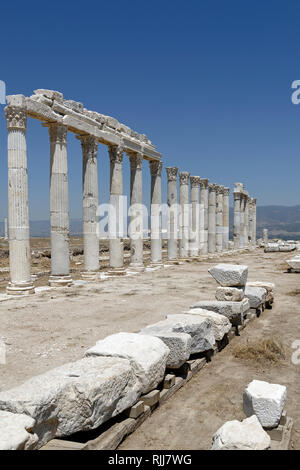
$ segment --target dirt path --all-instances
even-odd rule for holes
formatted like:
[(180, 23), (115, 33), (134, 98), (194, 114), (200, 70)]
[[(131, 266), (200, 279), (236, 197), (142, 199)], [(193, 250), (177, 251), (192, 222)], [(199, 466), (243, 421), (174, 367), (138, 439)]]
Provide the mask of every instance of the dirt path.
[[(206, 270), (218, 261), (188, 262), (180, 266), (174, 266), (136, 276), (112, 279), (95, 285), (74, 287), (61, 291), (50, 291), (25, 299), (10, 300), (0, 303), (0, 338), (6, 343), (7, 363), (0, 366), (0, 390), (7, 389), (22, 382), (28, 378), (67, 362), (81, 358), (85, 350), (98, 340), (114, 332), (122, 331), (137, 332), (143, 327), (162, 319), (166, 314), (180, 312), (196, 301), (214, 298), (216, 283)], [(247, 326), (241, 337), (237, 338), (168, 402), (153, 414), (136, 433), (129, 437), (119, 448), (126, 449), (196, 449), (209, 448), (212, 435), (219, 426), (227, 420), (243, 417), (241, 402), (243, 389), (254, 377), (288, 385), (287, 412), (294, 419), (293, 446), (300, 450), (300, 435), (299, 376), (300, 365), (293, 365), (291, 361), (291, 345), (296, 339), (300, 340), (299, 317), (300, 313), (299, 296), (287, 294), (300, 287), (300, 275), (284, 273), (284, 261), (289, 255), (276, 253), (264, 254), (260, 249), (253, 253), (223, 257), (222, 261), (249, 265), (249, 280), (264, 280), (277, 283), (276, 303), (272, 311), (266, 311), (261, 318)], [(283, 365), (265, 369), (234, 359), (232, 349), (236, 343), (274, 334), (279, 336), (286, 348), (287, 356)]]

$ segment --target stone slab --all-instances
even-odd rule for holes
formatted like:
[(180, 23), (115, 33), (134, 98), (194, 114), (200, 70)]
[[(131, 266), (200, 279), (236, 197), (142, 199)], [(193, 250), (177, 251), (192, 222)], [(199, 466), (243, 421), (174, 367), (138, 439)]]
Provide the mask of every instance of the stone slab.
[(245, 315), (250, 309), (250, 304), (248, 299), (244, 299), (240, 302), (236, 302), (216, 301), (217, 300), (209, 301), (200, 301), (192, 305), (189, 309), (199, 308), (216, 312), (227, 317), (234, 326), (243, 324), (243, 319)]
[(216, 290), (215, 299), (221, 301), (242, 301), (244, 297), (244, 288), (232, 287), (225, 287), (219, 286)]
[(228, 318), (225, 316), (215, 312), (199, 308), (194, 308), (182, 313), (186, 314), (197, 315), (203, 318), (208, 318), (212, 325), (215, 338), (216, 341), (221, 341), (225, 335), (229, 332), (231, 328), (231, 324)]
[(226, 287), (242, 287), (246, 285), (248, 274), (248, 266), (242, 265), (227, 264), (219, 264), (209, 269), (208, 271), (221, 286)]
[(250, 308), (256, 309), (266, 302), (266, 297), (267, 293), (266, 289), (265, 289), (261, 287), (256, 287), (246, 286), (245, 293), (245, 295), (248, 299), (250, 304)]

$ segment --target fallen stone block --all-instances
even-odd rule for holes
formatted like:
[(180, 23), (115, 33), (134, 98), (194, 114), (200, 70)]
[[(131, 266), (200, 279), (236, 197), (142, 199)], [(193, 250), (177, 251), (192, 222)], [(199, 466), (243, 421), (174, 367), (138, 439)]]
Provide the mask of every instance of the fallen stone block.
[(91, 348), (86, 352), (86, 356), (115, 357), (123, 358), (129, 360), (135, 374), (142, 385), (142, 390), (144, 394), (155, 388), (163, 379), (167, 363), (167, 359), (170, 353), (169, 349), (162, 340), (154, 336), (144, 335), (133, 333), (125, 333), (121, 332), (107, 337), (103, 340), (97, 341), (96, 345)]
[(245, 298), (241, 302), (219, 301), (214, 300), (212, 301), (200, 301), (191, 306), (190, 309), (199, 308), (216, 312), (227, 317), (234, 326), (240, 325), (243, 323), (243, 319), (246, 314), (250, 309), (250, 305), (249, 300)]
[(245, 293), (245, 295), (248, 299), (250, 304), (250, 308), (256, 309), (261, 305), (266, 302), (266, 295), (267, 293), (266, 289), (260, 287), (256, 287), (246, 286)]
[(255, 415), (245, 419), (241, 422), (236, 420), (226, 422), (215, 434), (213, 437), (213, 441), (211, 450), (266, 450), (270, 448), (271, 440), (268, 434), (264, 430)]
[(42, 446), (56, 435), (57, 437), (70, 435), (76, 432), (94, 429), (112, 417), (117, 415), (137, 402), (137, 400), (142, 392), (142, 387), (135, 374), (129, 361), (125, 359), (104, 357), (88, 357), (73, 363), (69, 363), (38, 376), (31, 378), (23, 384), (10, 390), (0, 392), (0, 410), (5, 410), (14, 413), (25, 414), (32, 417), (36, 422), (31, 431), (37, 434), (39, 439), (38, 447)]
[(223, 264), (219, 264), (207, 270), (221, 286), (226, 287), (242, 287), (246, 285), (248, 274), (248, 266), (243, 265)]
[(300, 272), (300, 259), (298, 258), (294, 258), (286, 261), (292, 270), (296, 272)]
[(35, 424), (35, 420), (32, 418), (23, 414), (16, 414), (6, 411), (0, 411), (0, 450), (33, 450), (36, 446), (38, 441), (38, 437), (32, 430)]
[(279, 251), (282, 252), (291, 252), (295, 250), (296, 248), (296, 246), (290, 245), (282, 245), (280, 246), (279, 247)]
[(177, 369), (181, 367), (191, 355), (191, 351), (192, 339), (190, 335), (185, 333), (180, 333), (172, 332), (170, 328), (170, 324), (163, 321), (149, 326), (141, 330), (140, 335), (148, 335), (159, 338), (169, 349), (169, 354), (167, 358), (166, 367), (173, 369)]
[(221, 286), (216, 289), (215, 299), (221, 301), (242, 301), (244, 297), (244, 288), (232, 287), (223, 287)]
[(229, 320), (226, 316), (220, 314), (213, 311), (205, 310), (201, 308), (194, 308), (182, 313), (186, 314), (195, 315), (205, 318), (209, 319), (211, 321), (216, 342), (217, 341), (221, 341), (225, 334), (229, 332), (232, 326)]
[(266, 289), (267, 292), (266, 297), (266, 301), (270, 303), (271, 305), (274, 301), (275, 289), (275, 284), (273, 283), (261, 281), (254, 281), (252, 282), (247, 282), (246, 287), (248, 286), (251, 287), (260, 287)]
[(279, 252), (279, 244), (277, 243), (269, 243), (265, 246), (264, 251), (265, 253), (272, 252)]
[(245, 414), (248, 416), (255, 414), (263, 427), (268, 428), (273, 428), (279, 425), (286, 399), (286, 387), (278, 384), (271, 384), (265, 381), (253, 380), (246, 388), (243, 394), (243, 406)]

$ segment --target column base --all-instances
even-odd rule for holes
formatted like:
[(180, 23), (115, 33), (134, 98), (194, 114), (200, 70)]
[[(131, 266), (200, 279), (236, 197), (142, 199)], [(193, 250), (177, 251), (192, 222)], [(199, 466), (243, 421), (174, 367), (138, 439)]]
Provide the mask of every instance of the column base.
[(67, 275), (63, 276), (55, 275), (51, 275), (49, 279), (49, 285), (52, 287), (70, 287), (73, 283), (71, 276)]
[(138, 272), (144, 272), (145, 270), (145, 266), (141, 264), (135, 265), (130, 263), (128, 268), (126, 269), (130, 271), (130, 270)]
[(99, 272), (97, 271), (83, 271), (85, 272), (81, 272), (81, 277), (83, 280), (92, 281), (96, 281), (100, 279)]
[(183, 264), (178, 260), (180, 259), (169, 259), (165, 262), (167, 262), (167, 264), (172, 264), (176, 265)]
[(107, 273), (110, 276), (122, 276), (127, 274), (126, 269), (125, 271), (124, 267), (119, 267), (121, 268), (110, 268)]
[(34, 286), (32, 282), (24, 283), (12, 283), (10, 282), (7, 287), (5, 292), (9, 295), (25, 295), (34, 294), (35, 290)]

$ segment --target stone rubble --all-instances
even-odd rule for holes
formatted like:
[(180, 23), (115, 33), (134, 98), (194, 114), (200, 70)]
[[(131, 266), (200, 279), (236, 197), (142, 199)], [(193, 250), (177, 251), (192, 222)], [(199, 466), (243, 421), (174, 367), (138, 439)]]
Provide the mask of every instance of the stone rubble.
[(187, 311), (183, 312), (184, 314), (195, 315), (200, 317), (209, 319), (211, 321), (216, 342), (217, 341), (221, 341), (224, 337), (231, 329), (231, 324), (228, 318), (225, 316), (215, 312), (199, 308), (194, 308)]
[(245, 295), (248, 299), (250, 304), (251, 309), (256, 309), (266, 302), (267, 292), (265, 288), (259, 287), (254, 287), (247, 285), (246, 286), (245, 291)]
[(246, 285), (248, 274), (248, 266), (228, 264), (219, 264), (207, 270), (222, 287), (243, 287)]

